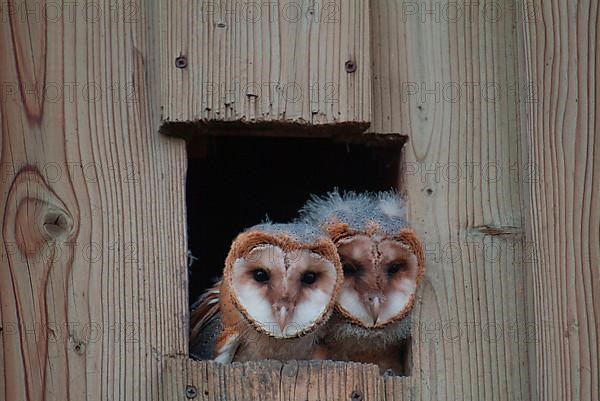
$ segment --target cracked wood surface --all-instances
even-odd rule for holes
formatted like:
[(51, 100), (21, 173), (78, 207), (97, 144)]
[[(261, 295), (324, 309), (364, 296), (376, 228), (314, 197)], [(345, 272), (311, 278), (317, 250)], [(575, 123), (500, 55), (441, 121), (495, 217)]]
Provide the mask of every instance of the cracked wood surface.
[(355, 401), (405, 401), (412, 400), (410, 379), (403, 377), (382, 377), (377, 366), (364, 364), (324, 361), (292, 361), (286, 362), (272, 361), (241, 363), (235, 363), (226, 365), (209, 362), (192, 361), (185, 358), (170, 358), (164, 361), (163, 390), (162, 399), (166, 401), (186, 399), (186, 391), (192, 391), (196, 396), (195, 400), (204, 401), (236, 400), (243, 401), (249, 400), (314, 401), (344, 400)]
[[(205, 1), (160, 0), (161, 33), (160, 37), (161, 88), (162, 119), (166, 122), (180, 122), (199, 121), (200, 125), (222, 122), (249, 122), (297, 123), (306, 129), (326, 124), (335, 130), (335, 124), (346, 123), (346, 129), (366, 130), (371, 118), (371, 86), (369, 2), (361, 0), (337, 0), (324, 2), (285, 0), (275, 2), (233, 1)], [(176, 57), (186, 57), (186, 68), (176, 68)], [(284, 135), (290, 128), (282, 125), (278, 135)]]

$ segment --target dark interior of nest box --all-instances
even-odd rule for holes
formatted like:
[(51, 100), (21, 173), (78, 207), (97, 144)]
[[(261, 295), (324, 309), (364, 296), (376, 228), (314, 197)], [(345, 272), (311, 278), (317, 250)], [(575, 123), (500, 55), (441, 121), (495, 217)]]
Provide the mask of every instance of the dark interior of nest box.
[(205, 136), (188, 142), (187, 205), (188, 245), (190, 257), (189, 274), (189, 299), (190, 305), (210, 286), (220, 277), (227, 252), (232, 241), (241, 231), (268, 218), (275, 222), (287, 222), (297, 217), (298, 211), (311, 194), (324, 194), (336, 187), (342, 190), (365, 191), (376, 191), (398, 188), (401, 151), (404, 141), (400, 136), (395, 140), (373, 141), (345, 141), (334, 138), (291, 138), (256, 136)]

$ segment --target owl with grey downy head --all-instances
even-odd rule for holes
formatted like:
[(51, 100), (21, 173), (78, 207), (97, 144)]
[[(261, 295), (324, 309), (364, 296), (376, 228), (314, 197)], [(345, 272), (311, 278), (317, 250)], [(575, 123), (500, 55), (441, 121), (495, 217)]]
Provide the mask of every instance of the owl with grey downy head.
[(344, 280), (336, 305), (337, 312), (328, 322), (325, 336), (322, 341), (328, 358), (378, 364), (382, 371), (391, 371), (397, 374), (405, 373), (404, 361), (409, 350), (410, 322), (409, 315), (415, 301), (415, 295), (424, 273), (424, 255), (422, 243), (413, 230), (408, 227), (406, 220), (405, 204), (396, 192), (360, 193), (334, 191), (323, 197), (314, 197), (301, 209), (301, 220), (322, 227), (335, 243), (343, 266)]
[(222, 281), (207, 291), (192, 314), (191, 340), (192, 352), (198, 355), (206, 354), (207, 343), (213, 360), (220, 362), (244, 361), (267, 359), (287, 360), (292, 359), (320, 359), (321, 352), (318, 344), (323, 333), (322, 328), (332, 313), (343, 279), (341, 263), (335, 246), (327, 234), (318, 227), (300, 223), (281, 224), (265, 223), (253, 227), (239, 234), (232, 244), (226, 259)]

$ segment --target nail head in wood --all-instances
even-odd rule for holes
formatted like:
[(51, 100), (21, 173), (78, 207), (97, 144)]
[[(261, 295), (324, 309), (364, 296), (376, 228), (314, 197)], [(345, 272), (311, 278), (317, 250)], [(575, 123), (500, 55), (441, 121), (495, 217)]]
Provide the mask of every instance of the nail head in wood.
[(350, 397), (352, 401), (361, 401), (363, 400), (363, 396), (361, 391), (356, 390), (351, 393)]
[(176, 67), (181, 69), (186, 68), (188, 63), (187, 58), (188, 57), (182, 56), (178, 56), (175, 60), (175, 65)]
[(345, 62), (345, 69), (347, 73), (352, 73), (356, 71), (357, 67), (355, 62), (351, 60), (349, 60)]
[(186, 388), (186, 397), (189, 399), (193, 399), (197, 397), (197, 390), (195, 386), (191, 385), (187, 385)]

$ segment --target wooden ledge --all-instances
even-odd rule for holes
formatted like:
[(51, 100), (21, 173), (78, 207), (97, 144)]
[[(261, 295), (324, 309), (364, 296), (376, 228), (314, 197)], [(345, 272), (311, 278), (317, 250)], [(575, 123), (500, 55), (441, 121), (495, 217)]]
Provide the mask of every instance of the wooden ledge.
[(285, 138), (292, 139), (298, 138), (319, 139), (329, 139), (335, 142), (351, 144), (362, 144), (372, 146), (396, 146), (400, 149), (408, 139), (408, 135), (403, 133), (385, 133), (379, 134), (367, 132), (368, 123), (347, 122), (343, 123), (315, 125), (289, 122), (268, 122), (264, 121), (250, 122), (230, 121), (226, 122), (198, 120), (198, 121), (163, 122), (159, 131), (163, 135), (185, 139), (190, 144), (206, 142), (210, 137), (272, 137), (281, 139)]
[(278, 400), (327, 401), (339, 400), (358, 401), (395, 401), (411, 399), (410, 377), (382, 377), (376, 365), (328, 361), (268, 361), (237, 363), (227, 365), (206, 361), (196, 361), (182, 357), (169, 357), (164, 360), (162, 382), (162, 400), (183, 400), (190, 399), (206, 401), (221, 400)]

